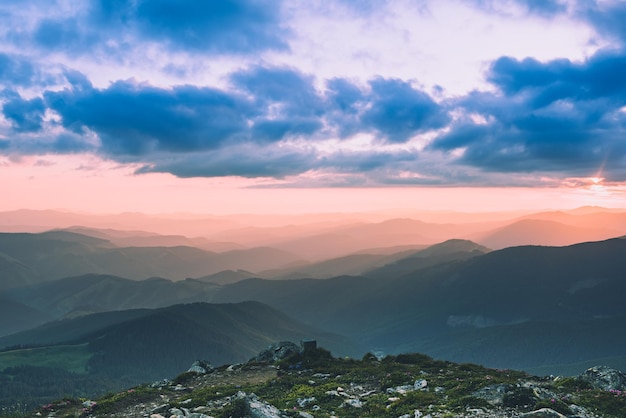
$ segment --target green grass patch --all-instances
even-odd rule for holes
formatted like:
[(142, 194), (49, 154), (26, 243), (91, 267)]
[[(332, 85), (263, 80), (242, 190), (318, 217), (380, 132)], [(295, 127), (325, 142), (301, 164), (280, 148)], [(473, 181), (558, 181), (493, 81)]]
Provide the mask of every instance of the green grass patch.
[(64, 345), (43, 347), (22, 349), (4, 352), (0, 353), (0, 371), (10, 367), (27, 366), (55, 368), (63, 369), (70, 372), (82, 374), (87, 373), (86, 366), (93, 353), (89, 352), (86, 343), (78, 345)]

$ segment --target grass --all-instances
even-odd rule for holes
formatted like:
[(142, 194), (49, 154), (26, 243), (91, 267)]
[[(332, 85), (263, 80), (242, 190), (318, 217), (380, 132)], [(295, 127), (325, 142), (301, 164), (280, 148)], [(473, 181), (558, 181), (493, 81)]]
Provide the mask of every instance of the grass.
[(86, 343), (79, 345), (64, 345), (34, 348), (21, 349), (10, 351), (0, 353), (0, 371), (10, 367), (23, 366), (23, 365), (39, 367), (58, 368), (66, 370), (70, 372), (82, 374), (87, 373), (86, 366), (87, 362), (94, 353), (89, 352)]
[[(618, 418), (626, 416), (626, 391), (603, 391), (595, 389), (581, 379), (570, 377), (557, 379), (534, 377), (519, 371), (486, 368), (475, 364), (460, 364), (436, 360), (422, 354), (403, 354), (378, 360), (368, 353), (362, 360), (333, 358), (327, 350), (317, 349), (281, 361), (275, 374), (266, 380), (242, 380), (233, 384), (184, 373), (174, 380), (184, 386), (182, 393), (172, 386), (161, 388), (142, 386), (115, 394), (111, 393), (98, 400), (96, 405), (82, 416), (93, 414), (100, 416), (110, 413), (122, 413), (134, 405), (150, 402), (159, 402), (163, 393), (169, 395), (169, 407), (204, 408), (205, 413), (220, 418), (243, 416), (245, 408), (244, 402), (235, 395), (239, 392), (254, 393), (261, 399), (275, 406), (288, 416), (297, 418), (302, 411), (319, 418), (329, 418), (336, 416), (350, 418), (414, 416), (416, 410), (438, 417), (454, 417), (474, 409), (491, 410), (495, 407), (475, 391), (493, 385), (506, 387), (500, 408), (506, 411), (520, 413), (547, 407), (568, 415), (572, 415), (571, 404), (582, 406), (602, 417)], [(249, 363), (234, 373), (244, 373), (249, 368), (262, 367)], [(426, 379), (427, 386), (415, 389), (414, 382)]]

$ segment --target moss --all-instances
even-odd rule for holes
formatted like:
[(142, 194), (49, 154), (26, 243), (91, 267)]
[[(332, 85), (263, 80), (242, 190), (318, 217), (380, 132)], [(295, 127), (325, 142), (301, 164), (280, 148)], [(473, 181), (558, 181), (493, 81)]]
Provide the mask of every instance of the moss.
[(469, 408), (476, 409), (488, 409), (493, 408), (486, 400), (472, 396), (463, 396), (463, 397), (451, 400), (448, 404), (450, 408), (452, 408), (455, 410), (465, 410)]
[(147, 401), (153, 398), (157, 392), (156, 389), (145, 386), (140, 386), (120, 393), (106, 395), (105, 397), (99, 399), (92, 408), (92, 411), (99, 415), (100, 414), (116, 412), (133, 405)]
[(618, 395), (614, 393), (596, 390), (579, 393), (576, 403), (599, 413), (616, 417), (626, 417), (626, 395)]
[(245, 400), (241, 399), (235, 399), (231, 404), (226, 406), (215, 416), (218, 418), (243, 418), (248, 416), (248, 409)]
[(543, 400), (536, 403), (533, 409), (549, 408), (560, 413), (566, 415), (570, 415), (574, 413), (566, 403), (559, 399), (553, 399), (551, 400)]
[[(205, 405), (209, 402), (215, 400), (220, 399), (227, 396), (231, 396), (235, 394), (243, 388), (237, 388), (231, 385), (223, 385), (221, 386), (214, 386), (197, 389), (192, 392), (190, 397), (191, 401), (186, 407), (192, 406), (193, 407), (198, 406)], [(247, 387), (245, 390), (249, 390)]]
[(503, 406), (511, 408), (517, 408), (523, 410), (531, 409), (537, 403), (537, 398), (531, 388), (514, 387), (510, 391), (506, 392), (503, 398)]
[(561, 378), (553, 382), (553, 385), (558, 388), (563, 390), (574, 391), (589, 390), (593, 388), (589, 382), (583, 380), (576, 377), (567, 377), (565, 378)]
[(190, 371), (181, 374), (175, 377), (172, 382), (175, 385), (181, 384), (182, 385), (187, 383), (197, 376), (197, 373)]

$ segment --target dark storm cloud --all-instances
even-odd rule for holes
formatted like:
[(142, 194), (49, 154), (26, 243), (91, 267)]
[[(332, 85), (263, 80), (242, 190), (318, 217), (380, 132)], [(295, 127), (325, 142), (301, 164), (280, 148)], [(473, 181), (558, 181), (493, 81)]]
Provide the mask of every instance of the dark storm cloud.
[(622, 110), (626, 104), (626, 82), (623, 75), (626, 71), (626, 54), (621, 51), (599, 51), (585, 62), (577, 63), (562, 59), (543, 63), (529, 58), (522, 60), (504, 57), (493, 62), (487, 79), (499, 88), (499, 93), (473, 93), (459, 100), (457, 105), (469, 114), (474, 113), (483, 119), (480, 124), (470, 117), (461, 118), (451, 125), (449, 132), (438, 138), (430, 145), (430, 149), (449, 151), (462, 148), (463, 154), (458, 161), (489, 171), (512, 172), (561, 171), (571, 176), (592, 176), (603, 167), (606, 177), (624, 176), (620, 167), (626, 162), (626, 113)]
[(77, 78), (79, 84), (59, 92), (47, 92), (44, 96), (49, 107), (61, 116), (63, 126), (72, 132), (81, 133), (88, 129), (98, 134), (105, 152), (112, 154), (145, 155), (155, 151), (184, 152), (218, 148), (223, 142), (237, 139), (246, 130), (246, 118), (253, 110), (245, 100), (235, 95), (229, 95), (219, 90), (192, 86), (181, 86), (165, 89), (120, 80), (105, 89), (97, 89), (85, 84), (84, 80)]

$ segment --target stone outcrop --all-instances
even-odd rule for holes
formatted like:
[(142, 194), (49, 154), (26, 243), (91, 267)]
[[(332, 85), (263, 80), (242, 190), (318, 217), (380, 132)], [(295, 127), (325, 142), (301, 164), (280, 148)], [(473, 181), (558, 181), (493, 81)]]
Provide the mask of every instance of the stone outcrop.
[(626, 390), (626, 375), (620, 371), (606, 366), (596, 366), (588, 369), (580, 375), (580, 379), (581, 379), (591, 384), (595, 389), (599, 389), (607, 391), (612, 390), (619, 390), (623, 391)]
[(246, 406), (246, 413), (252, 418), (288, 418), (288, 416), (283, 414), (281, 411), (274, 406), (266, 402), (260, 400), (254, 393), (248, 394), (241, 391), (237, 393), (236, 398), (244, 401)]
[(213, 369), (212, 365), (208, 362), (204, 360), (196, 360), (192, 365), (187, 371), (188, 372), (194, 372), (198, 374), (203, 374), (210, 373)]
[(251, 361), (263, 363), (274, 363), (279, 361), (292, 355), (297, 354), (301, 352), (301, 348), (293, 342), (284, 341), (270, 345), (267, 349), (262, 351), (255, 357)]

